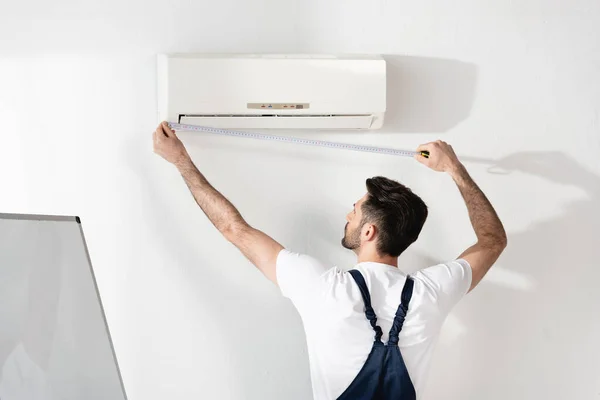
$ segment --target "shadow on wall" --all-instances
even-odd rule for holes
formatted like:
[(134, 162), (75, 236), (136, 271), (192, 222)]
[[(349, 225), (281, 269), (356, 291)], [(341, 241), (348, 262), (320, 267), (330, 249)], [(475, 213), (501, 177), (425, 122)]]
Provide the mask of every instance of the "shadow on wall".
[(441, 133), (452, 129), (469, 116), (474, 100), (477, 78), (477, 68), (475, 64), (447, 59), (392, 55), (384, 55), (387, 66), (387, 110), (383, 128), (377, 132)]
[[(446, 344), (439, 357), (436, 376), (432, 376), (427, 398), (470, 399), (534, 399), (592, 398), (598, 394), (597, 372), (599, 367), (600, 343), (596, 340), (600, 335), (600, 321), (597, 310), (600, 299), (600, 292), (597, 288), (600, 226), (600, 178), (563, 153), (557, 152), (525, 152), (512, 155), (500, 160), (489, 160), (465, 157), (465, 161), (492, 164), (488, 172), (510, 174), (516, 171), (547, 179), (557, 184), (557, 191), (569, 186), (576, 186), (585, 195), (567, 204), (560, 215), (553, 219), (535, 222), (524, 231), (509, 234), (509, 246), (498, 262), (474, 293), (478, 301), (457, 309), (453, 316), (469, 328), (451, 344)], [(534, 208), (546, 199), (522, 195), (522, 207)], [(451, 385), (439, 385), (435, 383), (462, 382)]]

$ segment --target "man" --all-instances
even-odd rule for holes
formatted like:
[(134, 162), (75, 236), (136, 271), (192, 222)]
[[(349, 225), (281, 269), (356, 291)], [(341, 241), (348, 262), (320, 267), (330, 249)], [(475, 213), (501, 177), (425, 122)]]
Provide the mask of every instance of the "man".
[(427, 206), (411, 190), (395, 181), (382, 177), (367, 179), (367, 193), (356, 202), (348, 215), (342, 245), (356, 253), (358, 260), (353, 270), (346, 272), (337, 267), (329, 268), (313, 257), (290, 251), (264, 233), (248, 225), (234, 206), (214, 188), (196, 168), (182, 143), (164, 121), (154, 131), (154, 151), (178, 168), (197, 202), (216, 228), (292, 301), (302, 318), (307, 339), (314, 398), (318, 400), (341, 399), (417, 399), (422, 391), (434, 346), (444, 320), (454, 305), (480, 282), (506, 246), (507, 240), (502, 224), (488, 200), (471, 178), (449, 145), (440, 141), (419, 146), (418, 152), (429, 151), (429, 159), (417, 154), (416, 159), (433, 170), (449, 174), (454, 180), (465, 201), (478, 242), (466, 250), (455, 260), (424, 269), (409, 277), (397, 268), (398, 256), (417, 239), (427, 216)]

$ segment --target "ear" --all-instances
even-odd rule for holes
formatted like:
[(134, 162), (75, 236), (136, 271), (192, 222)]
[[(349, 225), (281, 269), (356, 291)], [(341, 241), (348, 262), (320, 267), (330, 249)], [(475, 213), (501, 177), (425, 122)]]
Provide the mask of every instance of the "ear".
[(362, 230), (362, 234), (368, 242), (369, 241), (374, 240), (376, 235), (376, 229), (375, 225), (371, 224), (365, 224)]

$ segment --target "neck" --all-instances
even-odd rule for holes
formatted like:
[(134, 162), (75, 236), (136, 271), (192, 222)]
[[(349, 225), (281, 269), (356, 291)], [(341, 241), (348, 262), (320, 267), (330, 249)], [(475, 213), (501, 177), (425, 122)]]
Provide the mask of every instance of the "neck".
[(376, 253), (365, 251), (359, 253), (357, 262), (374, 262), (386, 264), (397, 268), (398, 264), (398, 257), (386, 256), (382, 256)]

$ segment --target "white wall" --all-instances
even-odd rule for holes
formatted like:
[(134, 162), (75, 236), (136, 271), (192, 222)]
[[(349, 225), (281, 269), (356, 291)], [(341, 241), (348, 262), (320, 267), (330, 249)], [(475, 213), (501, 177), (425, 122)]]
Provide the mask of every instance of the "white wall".
[[(191, 2), (187, 1), (87, 2), (34, 0), (3, 5), (0, 17), (0, 183), (0, 212), (81, 215), (129, 399), (306, 399), (310, 397), (308, 363), (301, 322), (292, 305), (217, 232), (195, 204), (176, 170), (151, 152), (151, 133), (155, 125), (155, 53), (179, 51), (224, 52), (262, 52), (381, 53), (390, 55), (389, 124), (381, 133), (302, 133), (308, 137), (411, 149), (420, 143), (440, 138), (451, 143), (498, 211), (509, 232), (509, 248), (478, 289), (467, 297), (447, 320), (431, 371), (426, 399), (592, 399), (600, 392), (599, 248), (600, 218), (600, 4), (596, 0), (554, 1), (320, 1)], [(404, 182), (427, 201), (432, 212), (419, 242), (399, 261), (407, 272), (455, 256), (474, 239), (461, 198), (448, 177), (434, 174), (411, 159), (181, 133), (201, 172), (239, 208), (248, 221), (296, 251), (307, 252), (337, 266), (351, 267), (354, 255), (340, 246), (345, 214), (365, 190), (364, 179), (381, 174)]]

